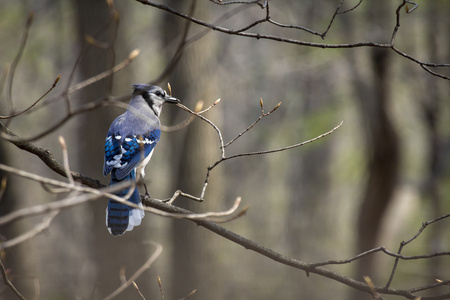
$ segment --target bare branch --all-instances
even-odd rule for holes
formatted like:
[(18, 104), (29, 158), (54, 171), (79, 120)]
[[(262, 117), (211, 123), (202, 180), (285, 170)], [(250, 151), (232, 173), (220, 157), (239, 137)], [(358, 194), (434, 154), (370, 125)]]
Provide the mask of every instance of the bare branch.
[[(34, 144), (30, 142), (21, 140), (20, 138), (0, 122), (0, 132), (3, 137), (5, 134), (16, 139), (9, 139), (9, 141), (19, 148), (35, 155), (41, 159), (49, 168), (58, 174), (62, 176), (66, 176), (66, 171), (63, 165), (60, 164), (54, 157), (50, 151)], [(104, 187), (99, 180), (93, 179), (76, 172), (71, 171), (72, 178), (76, 181), (78, 181), (85, 185), (93, 188), (97, 188)]]
[[(190, 116), (183, 121), (178, 124), (170, 126), (167, 126), (161, 125), (161, 130), (165, 132), (174, 132), (186, 127), (195, 119), (195, 115), (191, 114)], [(216, 103), (213, 104), (208, 108), (204, 111), (200, 111), (203, 107), (203, 101), (198, 101), (195, 108), (195, 112), (200, 114), (208, 110), (213, 107)]]
[(34, 206), (27, 208), (16, 210), (4, 216), (0, 217), (0, 225), (5, 224), (24, 217), (36, 215), (72, 206), (102, 197), (102, 196), (109, 195), (108, 192), (113, 192), (122, 189), (128, 185), (124, 184), (119, 184), (109, 188), (99, 190), (70, 184), (48, 178), (43, 177), (39, 175), (30, 173), (22, 170), (18, 170), (12, 167), (0, 164), (0, 169), (9, 172), (13, 173), (25, 178), (44, 183), (77, 191), (87, 193), (80, 195), (53, 202)]
[[(88, 201), (96, 200), (103, 197), (109, 198), (121, 203), (159, 215), (167, 217), (176, 218), (212, 220), (215, 222), (228, 222), (237, 218), (245, 214), (247, 208), (245, 208), (235, 216), (233, 216), (239, 206), (242, 198), (238, 197), (233, 206), (229, 210), (222, 212), (208, 212), (200, 214), (173, 214), (158, 210), (151, 207), (145, 207), (143, 208), (138, 205), (127, 200), (134, 191), (135, 182), (126, 182), (101, 189), (96, 189), (74, 185), (69, 183), (61, 182), (53, 179), (47, 178), (21, 170), (16, 169), (2, 164), (0, 164), (0, 169), (4, 170), (35, 181), (68, 189), (79, 192), (83, 192), (86, 194), (77, 195), (54, 202), (34, 206), (17, 210), (0, 218), (0, 225), (8, 223), (21, 218), (41, 214), (52, 211), (70, 207), (81, 204)], [(128, 194), (123, 197), (120, 197), (112, 193), (119, 190), (130, 187)], [(176, 191), (172, 201), (180, 195), (188, 197), (194, 197), (180, 191)], [(145, 204), (146, 196), (143, 200)], [(0, 248), (3, 246), (0, 243)]]
[(112, 293), (103, 299), (105, 300), (109, 300), (114, 298), (118, 295), (134, 282), (144, 271), (148, 269), (159, 256), (162, 252), (163, 248), (160, 244), (150, 241), (152, 245), (156, 246), (156, 250), (154, 252), (149, 258), (131, 277)]
[[(243, 216), (246, 212), (248, 208), (247, 207), (240, 211), (237, 215), (232, 216), (238, 208), (241, 202), (241, 197), (237, 197), (232, 207), (226, 211), (218, 212), (195, 213), (186, 215), (187, 214), (167, 214), (160, 212), (157, 214), (164, 216), (169, 216), (173, 218), (177, 218), (181, 219), (182, 218), (196, 220), (206, 220), (211, 221), (217, 223), (222, 223), (231, 221), (239, 217)], [(179, 196), (187, 197), (200, 202), (202, 199), (197, 198), (191, 195), (184, 193), (179, 190), (177, 190), (169, 201), (163, 201), (168, 204), (172, 206), (173, 201)], [(148, 197), (144, 196), (143, 200), (144, 204)], [(151, 200), (157, 200), (156, 198)]]
[(24, 51), (26, 43), (27, 43), (29, 32), (31, 28), (32, 23), (34, 16), (34, 12), (31, 12), (28, 17), (25, 28), (20, 45), (19, 49), (9, 69), (9, 79), (7, 85), (7, 96), (6, 101), (9, 102), (11, 114), (14, 114), (15, 108), (14, 109), (14, 104), (12, 98), (12, 87), (16, 70)]
[(342, 122), (331, 130), (312, 139), (292, 145), (280, 148), (269, 150), (256, 151), (254, 152), (241, 153), (229, 156), (224, 157), (216, 162), (208, 168), (209, 172), (211, 170), (221, 163), (226, 160), (247, 156), (261, 155), (279, 152), (299, 147), (303, 146), (310, 143), (318, 140), (328, 135), (329, 135), (341, 127), (344, 121), (340, 121)]
[[(372, 293), (370, 289), (365, 282), (358, 281), (314, 264), (307, 263), (297, 259), (285, 256), (271, 249), (267, 248), (226, 229), (212, 222), (201, 220), (190, 219), (195, 223), (233, 242), (242, 246), (247, 249), (254, 251), (277, 262), (291, 267), (305, 271), (307, 274), (312, 273), (317, 274), (342, 283), (346, 285), (370, 294)], [(147, 199), (146, 204), (163, 211), (180, 214), (193, 214), (190, 211), (158, 201), (151, 199)], [(399, 290), (375, 286), (376, 293), (402, 296), (409, 299), (415, 299), (414, 291), (404, 290)], [(436, 296), (423, 297), (421, 298), (430, 300), (435, 299), (446, 299), (446, 297), (450, 297), (450, 294), (443, 294)], [(426, 288), (432, 288), (436, 286), (436, 284), (428, 286)]]
[[(150, 82), (155, 83), (162, 81), (165, 77), (169, 75), (178, 63), (180, 60), (184, 51), (188, 44), (192, 42), (193, 41), (187, 41), (187, 37), (190, 29), (191, 24), (190, 22), (186, 22), (181, 40), (172, 58), (165, 68), (158, 77), (150, 81)], [(196, 5), (196, 1), (192, 1), (191, 4), (189, 11), (189, 15), (192, 15), (194, 13)]]
[[(188, 14), (183, 13), (166, 5), (153, 2), (149, 0), (136, 0), (137, 2), (163, 10), (201, 26), (220, 32), (231, 35), (236, 35), (250, 38), (270, 40), (285, 43), (316, 48), (331, 49), (353, 48), (368, 47), (392, 49), (397, 53), (422, 66), (436, 66), (449, 67), (450, 64), (440, 64), (425, 62), (419, 60), (409, 55), (403, 53), (394, 47), (394, 40), (400, 26), (400, 9), (409, 3), (415, 5), (413, 9), (407, 12), (413, 11), (418, 5), (412, 1), (404, 0), (397, 8), (396, 13), (397, 21), (392, 33), (391, 40), (389, 44), (384, 43), (370, 42), (344, 43), (333, 44), (325, 43), (317, 43), (282, 37), (275, 35), (245, 32), (256, 25), (266, 21), (280, 27), (300, 29), (305, 30), (303, 27), (297, 26), (285, 25), (274, 21), (270, 21), (270, 16), (266, 13), (266, 17), (251, 24), (235, 30), (229, 28), (218, 26), (200, 19), (195, 18)], [(341, 1), (334, 13), (325, 32), (318, 35), (324, 36), (328, 31), (335, 17), (338, 13), (343, 1)], [(225, 3), (229, 4), (244, 4), (245, 1), (233, 1)], [(224, 4), (220, 1), (212, 1), (217, 4)], [(440, 78), (449, 79), (447, 76), (441, 75)], [(313, 34), (317, 34), (312, 30), (306, 30)], [(359, 6), (359, 3), (351, 9), (352, 10)], [(262, 7), (266, 8), (266, 4)], [(253, 3), (260, 3), (258, 1)], [(266, 12), (268, 11), (267, 7)]]
[[(410, 289), (409, 292), (413, 293), (421, 291), (423, 291), (436, 288), (441, 286), (448, 285), (450, 284), (450, 280), (445, 280), (447, 281), (438, 281), (437, 283), (424, 286)], [(442, 298), (438, 298), (439, 296), (436, 299), (448, 299), (450, 298), (448, 294), (447, 295), (443, 295), (447, 297), (444, 297), (440, 296)], [(421, 299), (427, 299), (426, 297), (422, 297)]]
[(43, 218), (42, 222), (33, 225), (33, 228), (17, 237), (4, 242), (0, 242), (0, 249), (4, 249), (15, 246), (28, 240), (32, 238), (41, 233), (49, 228), (50, 224), (55, 217), (59, 214), (59, 210), (53, 210), (53, 211), (49, 213), (46, 217)]
[(61, 136), (59, 136), (59, 142), (61, 146), (63, 154), (64, 167), (66, 175), (66, 176), (68, 179), (70, 184), (74, 185), (74, 180), (71, 174), (68, 155), (67, 146), (63, 137)]
[(110, 69), (103, 72), (99, 74), (81, 82), (69, 88), (67, 91), (68, 94), (71, 94), (90, 85), (107, 77), (119, 71), (131, 63), (140, 54), (140, 50), (138, 49), (133, 49), (135, 50), (131, 51), (127, 58), (121, 62)]
[(391, 44), (384, 44), (372, 42), (363, 42), (347, 44), (334, 44), (316, 43), (297, 40), (293, 39), (285, 38), (278, 36), (264, 34), (244, 32), (240, 29), (236, 30), (214, 25), (205, 21), (195, 18), (187, 14), (178, 11), (168, 6), (161, 4), (155, 3), (151, 1), (147, 0), (135, 0), (143, 4), (151, 6), (168, 12), (190, 21), (197, 24), (211, 29), (220, 32), (233, 35), (237, 35), (251, 38), (272, 40), (280, 42), (312, 47), (337, 49), (338, 48), (345, 48), (368, 47), (390, 48)]
[(256, 4), (260, 6), (261, 8), (265, 8), (265, 6), (267, 3), (267, 1), (265, 1), (264, 0), (264, 4), (261, 4), (263, 1), (259, 0), (245, 1), (231, 1), (213, 0), (209, 0), (212, 2), (219, 5), (225, 5), (242, 4)]
[[(185, 106), (179, 103), (175, 104), (182, 109), (190, 113), (191, 114), (196, 116), (206, 122), (214, 128), (218, 135), (220, 144), (222, 151), (222, 157), (226, 156), (225, 155), (224, 148), (224, 144), (222, 134), (220, 130), (215, 124), (205, 117), (203, 116), (199, 113), (197, 113), (191, 110)], [(217, 101), (216, 99), (216, 101), (215, 104)]]
[(264, 117), (268, 116), (281, 106), (281, 102), (278, 103), (272, 110), (267, 113), (264, 112), (264, 110), (263, 101), (261, 97), (260, 102), (261, 110), (261, 114), (259, 118), (243, 131), (230, 141), (223, 146), (226, 147), (227, 147), (251, 129)]
[(297, 29), (302, 30), (309, 33), (322, 37), (323, 34), (310, 29), (302, 26), (289, 24), (285, 24), (275, 21), (271, 18), (270, 18), (266, 21), (276, 26), (283, 28), (293, 29)]
[(135, 281), (132, 282), (132, 283), (135, 288), (141, 297), (141, 298), (145, 300), (145, 299), (144, 295), (143, 295)]
[(161, 280), (159, 276), (158, 277), (158, 284), (160, 291), (161, 296), (161, 300), (164, 300), (164, 291), (163, 289)]
[[(243, 153), (227, 156), (225, 152), (225, 147), (227, 146), (251, 129), (264, 117), (269, 115), (275, 111), (281, 104), (281, 102), (276, 105), (272, 110), (267, 113), (264, 112), (264, 108), (262, 99), (260, 99), (261, 113), (260, 117), (252, 124), (246, 129), (228, 143), (225, 146), (223, 139), (222, 134), (219, 128), (211, 121), (203, 116), (199, 113), (194, 112), (185, 106), (181, 104), (177, 104), (177, 106), (188, 112), (193, 115), (198, 117), (213, 127), (217, 133), (219, 138), (221, 153), (221, 158), (207, 168), (206, 176), (200, 197), (195, 197), (191, 196), (190, 198), (198, 201), (202, 201), (204, 197), (208, 185), (211, 172), (215, 167), (224, 161), (238, 157), (258, 155), (273, 153), (283, 151), (302, 146), (309, 143), (313, 142), (326, 136), (332, 133), (343, 125), (343, 121), (337, 126), (333, 129), (329, 131), (310, 140), (306, 141), (296, 144), (276, 149), (270, 150)], [(172, 202), (173, 198), (169, 201)]]
[[(387, 289), (391, 284), (393, 279), (397, 268), (398, 267), (399, 259), (404, 257), (400, 256), (400, 255), (404, 247), (405, 246), (413, 241), (430, 225), (441, 220), (445, 219), (450, 217), (450, 213), (446, 215), (442, 216), (432, 220), (423, 223), (421, 227), (415, 235), (408, 240), (406, 241), (402, 241), (400, 244), (397, 254), (399, 255), (395, 260), (390, 276), (386, 285)], [(439, 254), (434, 254), (430, 256), (429, 257), (439, 256), (437, 255)], [(446, 254), (446, 255), (450, 255), (450, 252)]]
[[(180, 217), (187, 218), (208, 229), (233, 241), (281, 263), (306, 271), (308, 273), (315, 273), (332, 279), (361, 290), (371, 293), (371, 291), (366, 284), (341, 275), (323, 268), (319, 266), (325, 263), (310, 264), (286, 257), (280, 254), (226, 230), (214, 223), (201, 218), (216, 216), (211, 213), (200, 216), (173, 206), (151, 199), (145, 199), (144, 203), (157, 211), (166, 213), (169, 217)], [(13, 216), (8, 215), (6, 221), (29, 215), (55, 210), (72, 205), (85, 201), (97, 198), (101, 196), (110, 195), (105, 192), (94, 190), (97, 195), (89, 194), (81, 195), (68, 201), (64, 200), (48, 204), (44, 207), (28, 209), (28, 211), (16, 211)], [(378, 293), (400, 295), (409, 298), (414, 298), (413, 293), (419, 289), (409, 291), (403, 290), (394, 290), (387, 287), (374, 287)], [(46, 179), (46, 182), (59, 186), (69, 187), (77, 190), (94, 193), (94, 191), (66, 183)], [(382, 251), (390, 255), (398, 257), (399, 256), (381, 247), (359, 255), (346, 261), (352, 261), (364, 256), (378, 251)], [(423, 227), (416, 236), (404, 243), (408, 243), (413, 240), (430, 224), (438, 221), (448, 216), (446, 216), (424, 223)], [(424, 255), (412, 257), (401, 256), (402, 259), (416, 259), (420, 258), (431, 257), (430, 255)], [(331, 131), (306, 142), (310, 142), (331, 133), (342, 125), (342, 123)], [(31, 176), (25, 172), (16, 170), (15, 172), (36, 179), (38, 175)], [(432, 288), (438, 285), (435, 284), (419, 288), (422, 290)], [(438, 297), (422, 298), (425, 299), (439, 299), (449, 295), (442, 295)], [(0, 165), (1, 168), (7, 171), (11, 171), (11, 167)], [(0, 224), (5, 222), (5, 217), (0, 218)], [(219, 213), (218, 216), (224, 215), (224, 213)], [(131, 206), (133, 204), (123, 201)], [(107, 191), (111, 192), (112, 188)], [(326, 262), (329, 264), (334, 262)], [(447, 253), (440, 253), (443, 255)], [(179, 215), (184, 214), (184, 216)]]
[(373, 299), (378, 300), (385, 299), (383, 298), (382, 298), (380, 294), (377, 292), (374, 284), (369, 276), (363, 276), (364, 280), (367, 284), (369, 288), (372, 295)]
[(8, 119), (19, 116), (20, 115), (30, 110), (31, 109), (54, 89), (56, 86), (61, 77), (61, 74), (59, 74), (52, 85), (49, 90), (48, 90), (38, 99), (31, 105), (27, 108), (22, 111), (9, 116), (0, 116), (0, 119)]
[(331, 18), (329, 23), (326, 29), (322, 34), (321, 37), (324, 39), (326, 35), (330, 29), (336, 17), (339, 13), (340, 8), (341, 8), (344, 1), (345, 0), (341, 0), (338, 5), (334, 13)]
[(238, 154), (226, 157), (226, 159), (230, 159), (238, 157), (247, 156), (258, 155), (267, 154), (284, 151), (287, 150), (303, 146), (310, 143), (314, 142), (326, 136), (331, 134), (342, 126), (343, 122), (342, 120), (338, 125), (331, 130), (316, 137), (312, 139), (292, 145), (280, 148), (269, 150), (258, 151), (245, 153)]
[(23, 300), (25, 300), (25, 299), (21, 294), (14, 286), (9, 279), (8, 279), (6, 270), (1, 260), (0, 261), (0, 268), (2, 275), (4, 279), (4, 283), (12, 290), (17, 297)]
[(194, 290), (190, 292), (187, 296), (179, 299), (177, 300), (184, 300), (191, 296), (195, 294), (197, 290), (195, 288)]
[(352, 11), (359, 7), (362, 2), (362, 0), (358, 0), (360, 1), (355, 5), (352, 7), (348, 9), (343, 11), (339, 11), (338, 14), (344, 14)]

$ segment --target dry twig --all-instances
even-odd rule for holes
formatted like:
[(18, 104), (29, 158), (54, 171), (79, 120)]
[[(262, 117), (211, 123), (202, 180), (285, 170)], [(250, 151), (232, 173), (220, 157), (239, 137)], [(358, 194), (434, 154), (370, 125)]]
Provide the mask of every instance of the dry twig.
[(226, 2), (218, 1), (213, 1), (214, 3), (223, 5), (226, 4), (256, 4), (265, 10), (265, 15), (260, 19), (238, 29), (233, 29), (217, 25), (194, 17), (190, 14), (184, 13), (166, 5), (147, 0), (135, 0), (138, 2), (165, 11), (196, 24), (215, 31), (231, 35), (235, 35), (249, 38), (270, 40), (278, 42), (310, 47), (328, 49), (351, 48), (369, 47), (374, 48), (383, 48), (392, 50), (398, 54), (416, 63), (433, 75), (445, 79), (450, 80), (449, 76), (429, 71), (429, 67), (450, 67), (450, 64), (426, 62), (418, 59), (401, 51), (394, 46), (395, 37), (400, 26), (400, 13), (402, 8), (407, 6), (408, 3), (414, 5), (414, 9), (406, 11), (409, 13), (416, 9), (417, 4), (409, 0), (403, 0), (396, 9), (396, 24), (392, 31), (390, 43), (366, 42), (332, 44), (328, 43), (318, 43), (283, 37), (279, 35), (264, 34), (257, 32), (249, 32), (248, 30), (266, 22), (281, 27), (302, 30), (314, 35), (318, 35), (324, 38), (331, 27), (337, 15), (353, 11), (358, 7), (360, 3), (356, 4), (353, 8), (344, 11), (340, 11), (343, 1), (340, 1), (335, 11), (331, 17), (328, 25), (325, 31), (320, 33), (305, 27), (293, 25), (282, 24), (271, 19), (268, 1), (263, 5), (258, 1), (230, 1)]
[(153, 245), (156, 246), (156, 249), (146, 262), (125, 282), (120, 286), (113, 292), (111, 294), (104, 298), (104, 300), (109, 300), (114, 298), (118, 295), (135, 281), (144, 271), (148, 269), (159, 256), (162, 252), (163, 247), (159, 244), (154, 242), (149, 242)]
[(25, 299), (21, 294), (14, 286), (8, 278), (6, 270), (1, 260), (0, 261), (0, 270), (2, 274), (4, 281), (4, 282), (13, 292), (19, 299), (25, 300)]

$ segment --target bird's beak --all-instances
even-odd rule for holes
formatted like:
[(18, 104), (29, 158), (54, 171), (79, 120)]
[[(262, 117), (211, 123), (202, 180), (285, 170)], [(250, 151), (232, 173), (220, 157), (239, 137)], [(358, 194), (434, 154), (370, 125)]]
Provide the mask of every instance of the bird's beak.
[(170, 103), (178, 103), (182, 102), (180, 100), (176, 98), (171, 96), (168, 96), (164, 98), (164, 101)]

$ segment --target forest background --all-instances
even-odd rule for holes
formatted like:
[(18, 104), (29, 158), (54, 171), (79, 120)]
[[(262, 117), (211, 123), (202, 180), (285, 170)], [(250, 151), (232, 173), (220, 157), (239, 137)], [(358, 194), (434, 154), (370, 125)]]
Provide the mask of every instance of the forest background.
[[(201, 99), (205, 108), (222, 99), (203, 115), (218, 127), (227, 143), (262, 116), (278, 107), (225, 149), (229, 155), (281, 148), (307, 141), (342, 125), (330, 134), (312, 143), (270, 154), (245, 156), (223, 161), (212, 170), (203, 203), (180, 197), (172, 204), (199, 213), (225, 211), (241, 196), (241, 208), (249, 207), (245, 214), (220, 226), (281, 254), (310, 263), (356, 258), (342, 263), (325, 264), (331, 271), (362, 282), (404, 290), (418, 296), (441, 297), (449, 294), (450, 264), (449, 206), (450, 154), (449, 22), (450, 2), (445, 0), (423, 1), (252, 1), (232, 3), (217, 1), (162, 1), (158, 2), (85, 0), (61, 1), (21, 1), (3, 0), (0, 4), (0, 63), (2, 67), (0, 111), (2, 126), (28, 142), (50, 151), (61, 165), (64, 159), (58, 136), (64, 136), (71, 170), (107, 185), (109, 180), (102, 175), (104, 138), (112, 120), (125, 109), (116, 103), (128, 103), (132, 83), (171, 84), (172, 94), (193, 110)], [(26, 299), (102, 299), (113, 292), (155, 253), (154, 242), (162, 246), (162, 252), (148, 270), (135, 280), (138, 289), (130, 287), (120, 294), (119, 299), (179, 299), (196, 290), (191, 299), (375, 299), (377, 291), (362, 290), (323, 275), (310, 274), (248, 250), (192, 222), (147, 213), (142, 225), (120, 237), (109, 236), (105, 224), (106, 197), (60, 210), (38, 235), (10, 247), (7, 242), (43, 223), (49, 215), (33, 215), (0, 224), (1, 254), (4, 281), (0, 286), (0, 300), (18, 296), (6, 281), (6, 277)], [(153, 198), (170, 198), (176, 190), (200, 196), (208, 168), (222, 157), (217, 131), (205, 121), (196, 117), (177, 131), (165, 130), (148, 167), (146, 181)], [(51, 188), (2, 168), (0, 216), (7, 216), (24, 208), (60, 201), (73, 193), (50, 193)], [(36, 155), (18, 148), (8, 134), (0, 139), (1, 164), (67, 183)], [(178, 107), (164, 107), (162, 125), (182, 124), (191, 115)], [(60, 73), (58, 84), (35, 106), (13, 118), (3, 118), (24, 110), (49, 90)], [(416, 236), (405, 248), (399, 261), (382, 249), (396, 254), (401, 242)], [(119, 66), (102, 79), (85, 86), (78, 85), (114, 67)], [(381, 246), (386, 247), (360, 257), (356, 255)], [(214, 31), (197, 20), (218, 26)], [(426, 256), (407, 259), (403, 256)]]

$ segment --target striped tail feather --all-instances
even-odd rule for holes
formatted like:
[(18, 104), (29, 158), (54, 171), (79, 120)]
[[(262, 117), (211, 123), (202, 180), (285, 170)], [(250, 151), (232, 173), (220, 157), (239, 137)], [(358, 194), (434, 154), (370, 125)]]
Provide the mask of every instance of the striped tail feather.
[[(109, 199), (108, 204), (106, 211), (106, 222), (109, 232), (115, 236), (122, 235), (126, 231), (131, 231), (135, 226), (139, 226), (145, 214), (143, 210), (134, 208), (116, 201)], [(139, 207), (143, 207), (140, 199), (140, 195), (137, 186), (133, 193), (128, 200), (129, 201), (139, 205)], [(121, 182), (124, 180), (135, 180), (135, 169), (130, 174), (120, 181), (114, 179), (114, 174), (112, 174), (111, 185)], [(125, 196), (128, 192), (130, 188), (127, 188), (115, 193), (117, 195), (121, 197)]]

